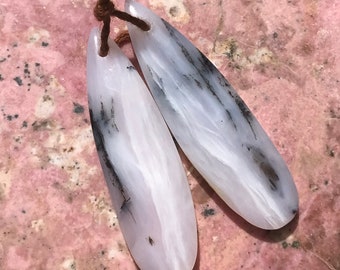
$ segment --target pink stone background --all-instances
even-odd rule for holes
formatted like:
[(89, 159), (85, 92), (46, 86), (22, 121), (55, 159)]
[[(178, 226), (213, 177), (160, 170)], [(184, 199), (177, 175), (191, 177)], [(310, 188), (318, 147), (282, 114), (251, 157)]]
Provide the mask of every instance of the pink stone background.
[[(210, 58), (238, 91), (262, 124), (285, 159), (294, 177), (300, 196), (300, 215), (284, 229), (270, 232), (258, 229), (248, 224), (230, 210), (204, 182), (188, 161), (183, 158), (189, 177), (196, 209), (199, 233), (199, 254), (195, 269), (340, 269), (340, 166), (339, 155), (340, 133), (340, 1), (282, 0), (277, 1), (223, 0), (190, 1), (180, 0), (140, 0), (174, 25)], [(0, 153), (0, 269), (136, 269), (127, 249), (108, 195), (97, 157), (89, 121), (86, 90), (85, 66), (87, 37), (91, 28), (98, 25), (92, 15), (93, 0), (26, 1), (2, 0), (0, 4)], [(112, 24), (112, 36), (125, 28), (124, 23), (115, 20)], [(123, 1), (117, 1), (117, 6), (123, 9)]]

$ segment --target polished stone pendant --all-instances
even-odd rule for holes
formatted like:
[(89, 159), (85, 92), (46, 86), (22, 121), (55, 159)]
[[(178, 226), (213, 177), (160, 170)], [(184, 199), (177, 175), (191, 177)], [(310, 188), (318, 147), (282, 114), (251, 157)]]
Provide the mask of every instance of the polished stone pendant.
[(292, 220), (298, 210), (298, 196), (296, 188), (290, 173), (284, 161), (271, 141), (247, 106), (225, 78), (201, 52), (171, 25), (140, 4), (132, 0), (127, 0), (125, 9), (128, 13), (145, 21), (150, 25), (151, 29), (146, 32), (130, 24), (128, 28), (134, 50), (147, 83), (158, 106), (166, 122), (175, 138), (187, 156), (194, 166), (223, 200), (236, 212), (253, 225), (265, 229), (277, 229), (285, 225)]
[(99, 57), (100, 34), (98, 29), (93, 29), (89, 39), (87, 54), (87, 82), (90, 114), (93, 132), (100, 161), (122, 232), (132, 255), (138, 265), (142, 269), (165, 269), (172, 270), (192, 269), (195, 262), (197, 250), (197, 231), (193, 203), (185, 173), (176, 148), (169, 131), (152, 97), (138, 73), (127, 58), (113, 41), (109, 40), (109, 54), (105, 57)]

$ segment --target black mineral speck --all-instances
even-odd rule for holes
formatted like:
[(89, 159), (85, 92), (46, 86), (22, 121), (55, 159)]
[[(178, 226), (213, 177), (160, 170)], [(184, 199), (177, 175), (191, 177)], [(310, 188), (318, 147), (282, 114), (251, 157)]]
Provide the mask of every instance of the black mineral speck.
[(22, 128), (27, 128), (28, 124), (27, 121), (23, 121), (22, 124)]
[(154, 245), (154, 241), (149, 235), (148, 240), (149, 243), (152, 247)]
[(82, 114), (84, 112), (84, 108), (83, 106), (79, 104), (74, 102), (73, 105), (74, 105), (73, 112), (77, 114)]
[(18, 76), (16, 77), (12, 80), (16, 81), (19, 86), (22, 86), (23, 84), (22, 79)]
[(4, 79), (2, 76), (2, 74), (0, 74), (0, 81), (3, 81)]
[(45, 130), (47, 129), (49, 124), (50, 124), (48, 120), (44, 120), (40, 121), (35, 121), (32, 123), (32, 127), (34, 131)]
[(169, 14), (170, 12), (171, 16), (176, 17), (178, 16), (179, 12), (178, 8), (175, 6), (171, 7), (169, 10)]
[(44, 41), (40, 44), (44, 47), (46, 47), (50, 44), (48, 42), (44, 42)]
[(335, 154), (334, 150), (330, 149), (328, 153), (330, 157), (334, 157), (335, 155)]
[(205, 217), (207, 217), (215, 215), (215, 210), (211, 208), (206, 208), (202, 211), (202, 215)]
[(292, 247), (297, 249), (301, 246), (300, 245), (299, 241), (293, 241), (292, 246)]
[(17, 114), (13, 115), (7, 115), (6, 117), (8, 121), (13, 121), (11, 120), (16, 119), (20, 116)]
[(30, 74), (30, 70), (29, 72), (28, 66), (25, 65), (24, 71), (25, 75), (25, 76), (29, 76)]

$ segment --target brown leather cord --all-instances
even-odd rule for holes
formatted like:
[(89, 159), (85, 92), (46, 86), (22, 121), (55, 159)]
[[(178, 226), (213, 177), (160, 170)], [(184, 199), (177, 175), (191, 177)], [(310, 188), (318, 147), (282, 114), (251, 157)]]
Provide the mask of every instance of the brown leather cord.
[(125, 21), (129, 22), (135, 25), (141, 29), (141, 30), (146, 31), (150, 30), (150, 26), (146, 22), (127, 13), (116, 9), (113, 3), (109, 0), (98, 0), (96, 5), (94, 9), (94, 15), (98, 21), (103, 21), (103, 27), (101, 33), (101, 45), (99, 55), (103, 57), (107, 55), (109, 50), (108, 39), (110, 31), (110, 27), (111, 15)]
[(123, 45), (131, 42), (131, 39), (128, 31), (126, 30), (122, 30), (124, 31), (119, 32), (114, 40), (120, 48), (121, 47), (123, 46)]

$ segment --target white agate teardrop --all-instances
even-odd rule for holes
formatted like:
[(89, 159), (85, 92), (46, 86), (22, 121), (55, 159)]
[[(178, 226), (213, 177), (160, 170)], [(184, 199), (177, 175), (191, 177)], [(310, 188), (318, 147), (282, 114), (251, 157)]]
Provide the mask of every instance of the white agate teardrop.
[(101, 164), (113, 204), (116, 211), (122, 232), (132, 255), (138, 265), (142, 269), (162, 269), (177, 270), (192, 269), (195, 262), (197, 250), (197, 231), (193, 203), (185, 173), (177, 151), (169, 131), (152, 97), (138, 73), (127, 58), (113, 41), (109, 41), (110, 50), (108, 56), (102, 58), (98, 54), (100, 43), (100, 34), (98, 29), (93, 29), (90, 35), (87, 53), (87, 81), (89, 105), (92, 127)]
[(189, 159), (195, 167), (225, 202), (236, 212), (253, 225), (265, 229), (278, 229), (292, 220), (298, 210), (298, 195), (294, 182), (284, 161), (254, 116), (230, 84), (208, 59), (180, 33), (168, 23), (160, 18), (151, 11), (135, 1), (126, 0), (125, 10), (132, 15), (144, 20), (152, 26), (149, 31), (145, 32), (130, 24), (128, 28), (134, 50), (148, 85), (165, 120), (175, 138)]

